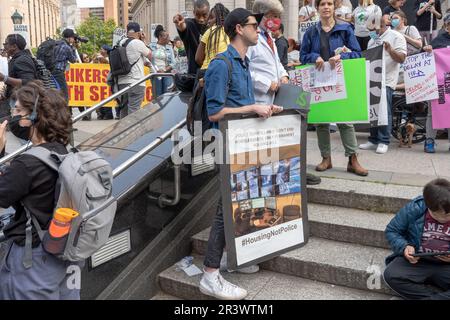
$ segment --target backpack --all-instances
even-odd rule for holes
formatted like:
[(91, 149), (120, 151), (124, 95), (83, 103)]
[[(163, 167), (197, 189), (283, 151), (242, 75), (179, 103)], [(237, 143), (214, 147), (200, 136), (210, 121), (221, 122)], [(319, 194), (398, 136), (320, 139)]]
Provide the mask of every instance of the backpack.
[[(202, 125), (202, 134), (212, 126), (209, 120), (207, 109), (206, 99), (204, 87), (200, 85), (200, 81), (197, 82), (194, 88), (193, 96), (189, 101), (186, 120), (187, 124), (188, 131), (194, 136), (194, 125), (196, 121), (201, 121)], [(228, 74), (227, 93), (230, 87), (232, 75), (232, 67), (231, 63), (228, 58), (222, 55), (217, 55), (212, 61), (217, 59), (222, 60), (227, 64)]]
[(109, 52), (109, 56), (110, 70), (112, 76), (115, 77), (128, 74), (131, 70), (134, 65), (140, 60), (140, 56), (132, 65), (129, 61), (126, 52), (126, 48), (131, 41), (136, 39), (127, 38), (123, 45), (118, 45), (114, 46), (112, 50)]
[[(84, 260), (90, 257), (108, 241), (117, 208), (117, 201), (112, 195), (112, 169), (109, 163), (93, 151), (78, 151), (74, 149), (66, 155), (61, 155), (39, 146), (32, 148), (24, 153), (36, 157), (52, 169), (58, 172), (59, 176), (57, 182), (55, 196), (55, 208), (70, 208), (78, 212), (79, 216), (71, 221), (71, 228), (63, 252), (55, 256), (62, 260), (75, 262)], [(43, 231), (35, 217), (30, 212), (25, 201), (23, 203), (27, 216), (24, 264), (25, 268), (30, 268), (32, 264), (32, 224), (35, 227), (45, 250), (45, 239), (48, 235), (48, 230)]]
[(48, 69), (46, 67), (44, 62), (33, 57), (33, 61), (35, 65), (36, 69), (36, 78), (39, 80), (43, 82), (43, 86), (47, 89), (53, 88), (54, 89), (60, 89), (60, 85), (59, 84)]
[(46, 40), (39, 45), (36, 55), (37, 59), (42, 61), (47, 69), (51, 72), (52, 72), (55, 66), (56, 62), (55, 56), (54, 54), (54, 50), (58, 43), (57, 41), (53, 39), (48, 37)]

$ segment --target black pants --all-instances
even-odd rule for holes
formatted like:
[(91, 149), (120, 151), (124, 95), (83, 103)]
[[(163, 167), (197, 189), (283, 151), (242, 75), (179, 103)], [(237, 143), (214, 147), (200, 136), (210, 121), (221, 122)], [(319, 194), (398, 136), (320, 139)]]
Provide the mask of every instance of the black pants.
[(363, 51), (367, 50), (368, 44), (371, 38), (369, 37), (360, 37), (356, 36), (358, 42), (361, 48), (361, 51)]
[(220, 197), (218, 204), (215, 217), (214, 218), (211, 229), (208, 242), (207, 251), (205, 257), (204, 264), (206, 267), (218, 269), (220, 267), (220, 263), (226, 243), (225, 240), (224, 226), (222, 206), (222, 200)]
[[(450, 263), (437, 262), (426, 260), (421, 258), (417, 264), (412, 264), (403, 257), (397, 257), (388, 265), (384, 273), (384, 280), (391, 288), (401, 296), (407, 299), (450, 300)], [(435, 285), (437, 288), (430, 287)], [(443, 290), (439, 292), (438, 288)]]

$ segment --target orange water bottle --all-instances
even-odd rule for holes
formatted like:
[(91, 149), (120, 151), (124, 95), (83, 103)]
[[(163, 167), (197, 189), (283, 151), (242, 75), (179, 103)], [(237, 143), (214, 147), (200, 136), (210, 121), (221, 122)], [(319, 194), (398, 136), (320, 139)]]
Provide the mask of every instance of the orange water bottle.
[(48, 232), (44, 235), (43, 243), (44, 249), (48, 252), (52, 254), (62, 254), (64, 250), (68, 237), (71, 228), (71, 224), (72, 220), (78, 217), (79, 213), (69, 208), (58, 208), (55, 212), (51, 221), (50, 226)]

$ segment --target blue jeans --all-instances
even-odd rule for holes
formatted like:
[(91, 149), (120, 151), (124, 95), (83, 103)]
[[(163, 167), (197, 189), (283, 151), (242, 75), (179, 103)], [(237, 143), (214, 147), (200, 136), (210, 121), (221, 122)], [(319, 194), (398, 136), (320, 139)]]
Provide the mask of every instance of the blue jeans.
[(388, 124), (387, 126), (379, 126), (370, 128), (370, 132), (369, 141), (374, 144), (380, 144), (390, 145), (390, 138), (392, 126), (392, 105), (393, 89), (389, 87), (386, 87), (387, 102)]
[(224, 226), (222, 206), (222, 201), (221, 197), (218, 203), (215, 217), (212, 224), (208, 242), (207, 249), (204, 261), (204, 266), (211, 268), (219, 269), (221, 260), (226, 243), (225, 239)]
[(157, 97), (167, 92), (169, 87), (172, 83), (172, 79), (168, 77), (163, 77), (160, 79), (156, 78), (154, 82), (156, 93), (156, 97)]

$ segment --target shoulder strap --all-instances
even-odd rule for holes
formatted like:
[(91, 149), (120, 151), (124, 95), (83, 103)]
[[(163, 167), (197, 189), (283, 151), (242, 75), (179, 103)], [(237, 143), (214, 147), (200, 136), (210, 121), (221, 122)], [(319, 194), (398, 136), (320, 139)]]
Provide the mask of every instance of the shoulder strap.
[(410, 26), (407, 26), (406, 31), (405, 29), (405, 34), (409, 36), (410, 34)]
[(37, 158), (43, 162), (52, 169), (56, 171), (60, 170), (59, 169), (59, 165), (52, 155), (53, 155), (53, 153), (47, 149), (43, 147), (37, 146), (38, 147), (33, 147), (25, 152), (24, 154), (32, 155), (33, 156)]
[[(135, 40), (137, 39), (129, 38), (122, 44), (122, 47), (126, 48), (133, 40)], [(132, 65), (131, 63), (131, 68), (139, 61), (141, 57), (139, 57)]]
[(228, 76), (227, 91), (228, 91), (231, 85), (232, 77), (232, 65), (230, 61), (226, 56), (222, 55), (217, 55), (215, 59), (223, 60), (227, 65), (228, 72)]

